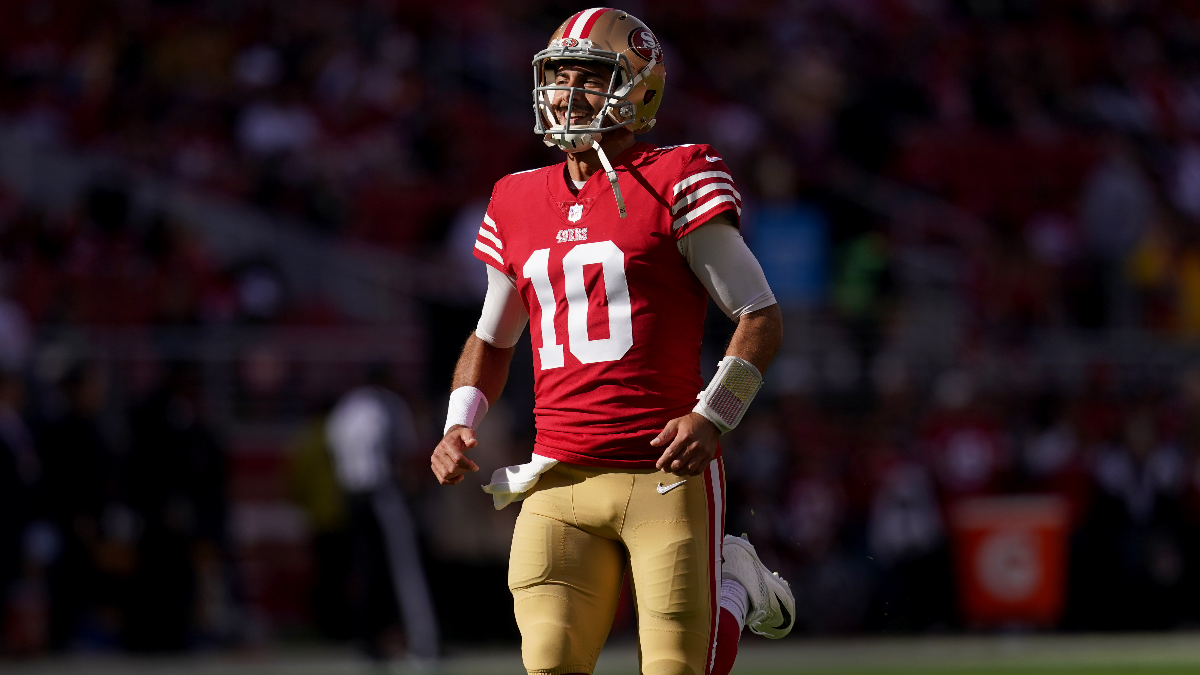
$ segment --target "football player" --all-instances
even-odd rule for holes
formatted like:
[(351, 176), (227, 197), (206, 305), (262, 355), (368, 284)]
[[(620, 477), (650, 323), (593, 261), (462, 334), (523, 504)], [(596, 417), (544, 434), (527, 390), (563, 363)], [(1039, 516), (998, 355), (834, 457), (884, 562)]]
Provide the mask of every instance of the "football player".
[[(639, 627), (641, 672), (648, 675), (729, 673), (743, 627), (775, 639), (792, 630), (795, 602), (787, 583), (764, 566), (748, 541), (724, 534), (724, 479), (717, 437), (738, 425), (782, 339), (781, 314), (760, 267), (738, 233), (741, 199), (727, 166), (714, 148), (701, 144), (659, 148), (636, 140), (635, 135), (651, 129), (663, 98), (666, 72), (660, 43), (645, 24), (620, 9), (594, 8), (577, 13), (562, 24), (533, 62), (535, 133), (567, 153), (565, 163), (506, 176), (496, 184), (475, 245), (475, 255), (488, 265), (489, 284), (478, 328), (466, 343), (456, 369), (444, 437), (432, 454), (431, 467), (441, 484), (454, 485), (479, 467), (466, 455), (477, 444), (474, 428), (504, 387), (514, 346), (528, 321), (534, 343), (536, 439), (531, 463), (497, 470), (486, 488), (498, 508), (523, 499), (512, 542), (508, 578), (528, 673), (549, 675), (591, 674), (610, 629), (626, 567), (631, 575)], [(738, 326), (713, 380), (706, 387), (700, 375), (703, 320), (709, 296)]]

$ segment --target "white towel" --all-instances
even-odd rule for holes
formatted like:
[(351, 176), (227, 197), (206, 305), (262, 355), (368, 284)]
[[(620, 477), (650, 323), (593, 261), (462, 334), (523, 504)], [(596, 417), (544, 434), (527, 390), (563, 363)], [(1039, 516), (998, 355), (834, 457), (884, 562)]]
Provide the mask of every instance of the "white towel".
[(520, 501), (524, 499), (528, 491), (534, 487), (539, 480), (541, 475), (557, 464), (558, 460), (551, 459), (534, 453), (530, 462), (523, 464), (501, 468), (494, 471), (490, 483), (482, 488), (486, 493), (492, 494), (495, 509), (500, 510), (514, 501)]

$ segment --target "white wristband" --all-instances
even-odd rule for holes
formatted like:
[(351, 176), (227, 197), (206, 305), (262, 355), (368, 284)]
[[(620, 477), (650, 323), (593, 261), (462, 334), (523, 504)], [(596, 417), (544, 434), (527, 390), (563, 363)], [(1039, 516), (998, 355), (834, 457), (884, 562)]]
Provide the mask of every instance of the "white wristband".
[(450, 396), (446, 422), (443, 433), (447, 433), (452, 426), (459, 425), (474, 428), (487, 412), (489, 405), (486, 397), (481, 390), (472, 386), (462, 386), (453, 390)]
[(754, 365), (745, 360), (735, 356), (726, 356), (719, 363), (717, 372), (704, 391), (697, 396), (699, 400), (693, 411), (710, 420), (723, 435), (737, 426), (762, 384), (761, 374)]

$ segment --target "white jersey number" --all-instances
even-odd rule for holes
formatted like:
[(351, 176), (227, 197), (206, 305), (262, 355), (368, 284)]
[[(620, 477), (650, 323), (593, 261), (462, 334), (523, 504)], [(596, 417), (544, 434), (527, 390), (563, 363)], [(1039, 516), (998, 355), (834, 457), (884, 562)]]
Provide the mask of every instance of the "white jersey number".
[[(622, 251), (610, 240), (576, 245), (563, 257), (563, 265), (569, 344), (570, 351), (580, 362), (588, 364), (620, 360), (633, 345), (631, 305)], [(540, 249), (533, 252), (523, 267), (522, 273), (532, 284), (540, 307), (542, 344), (538, 351), (542, 370), (562, 367), (565, 363), (563, 350), (555, 330), (554, 317), (557, 302), (549, 276), (549, 249)], [(590, 264), (601, 264), (608, 309), (609, 338), (590, 340), (587, 329), (589, 305), (584, 279), (583, 267)]]

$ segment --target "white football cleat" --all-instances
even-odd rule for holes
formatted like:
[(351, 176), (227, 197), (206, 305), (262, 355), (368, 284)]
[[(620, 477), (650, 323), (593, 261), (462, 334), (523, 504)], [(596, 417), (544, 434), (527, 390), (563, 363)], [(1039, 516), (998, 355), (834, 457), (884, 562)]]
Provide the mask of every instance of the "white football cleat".
[(723, 542), (723, 578), (738, 581), (746, 590), (750, 606), (745, 624), (753, 633), (777, 640), (787, 635), (794, 625), (795, 609), (794, 595), (786, 581), (775, 572), (771, 572), (761, 561), (752, 545), (745, 538), (725, 535)]

